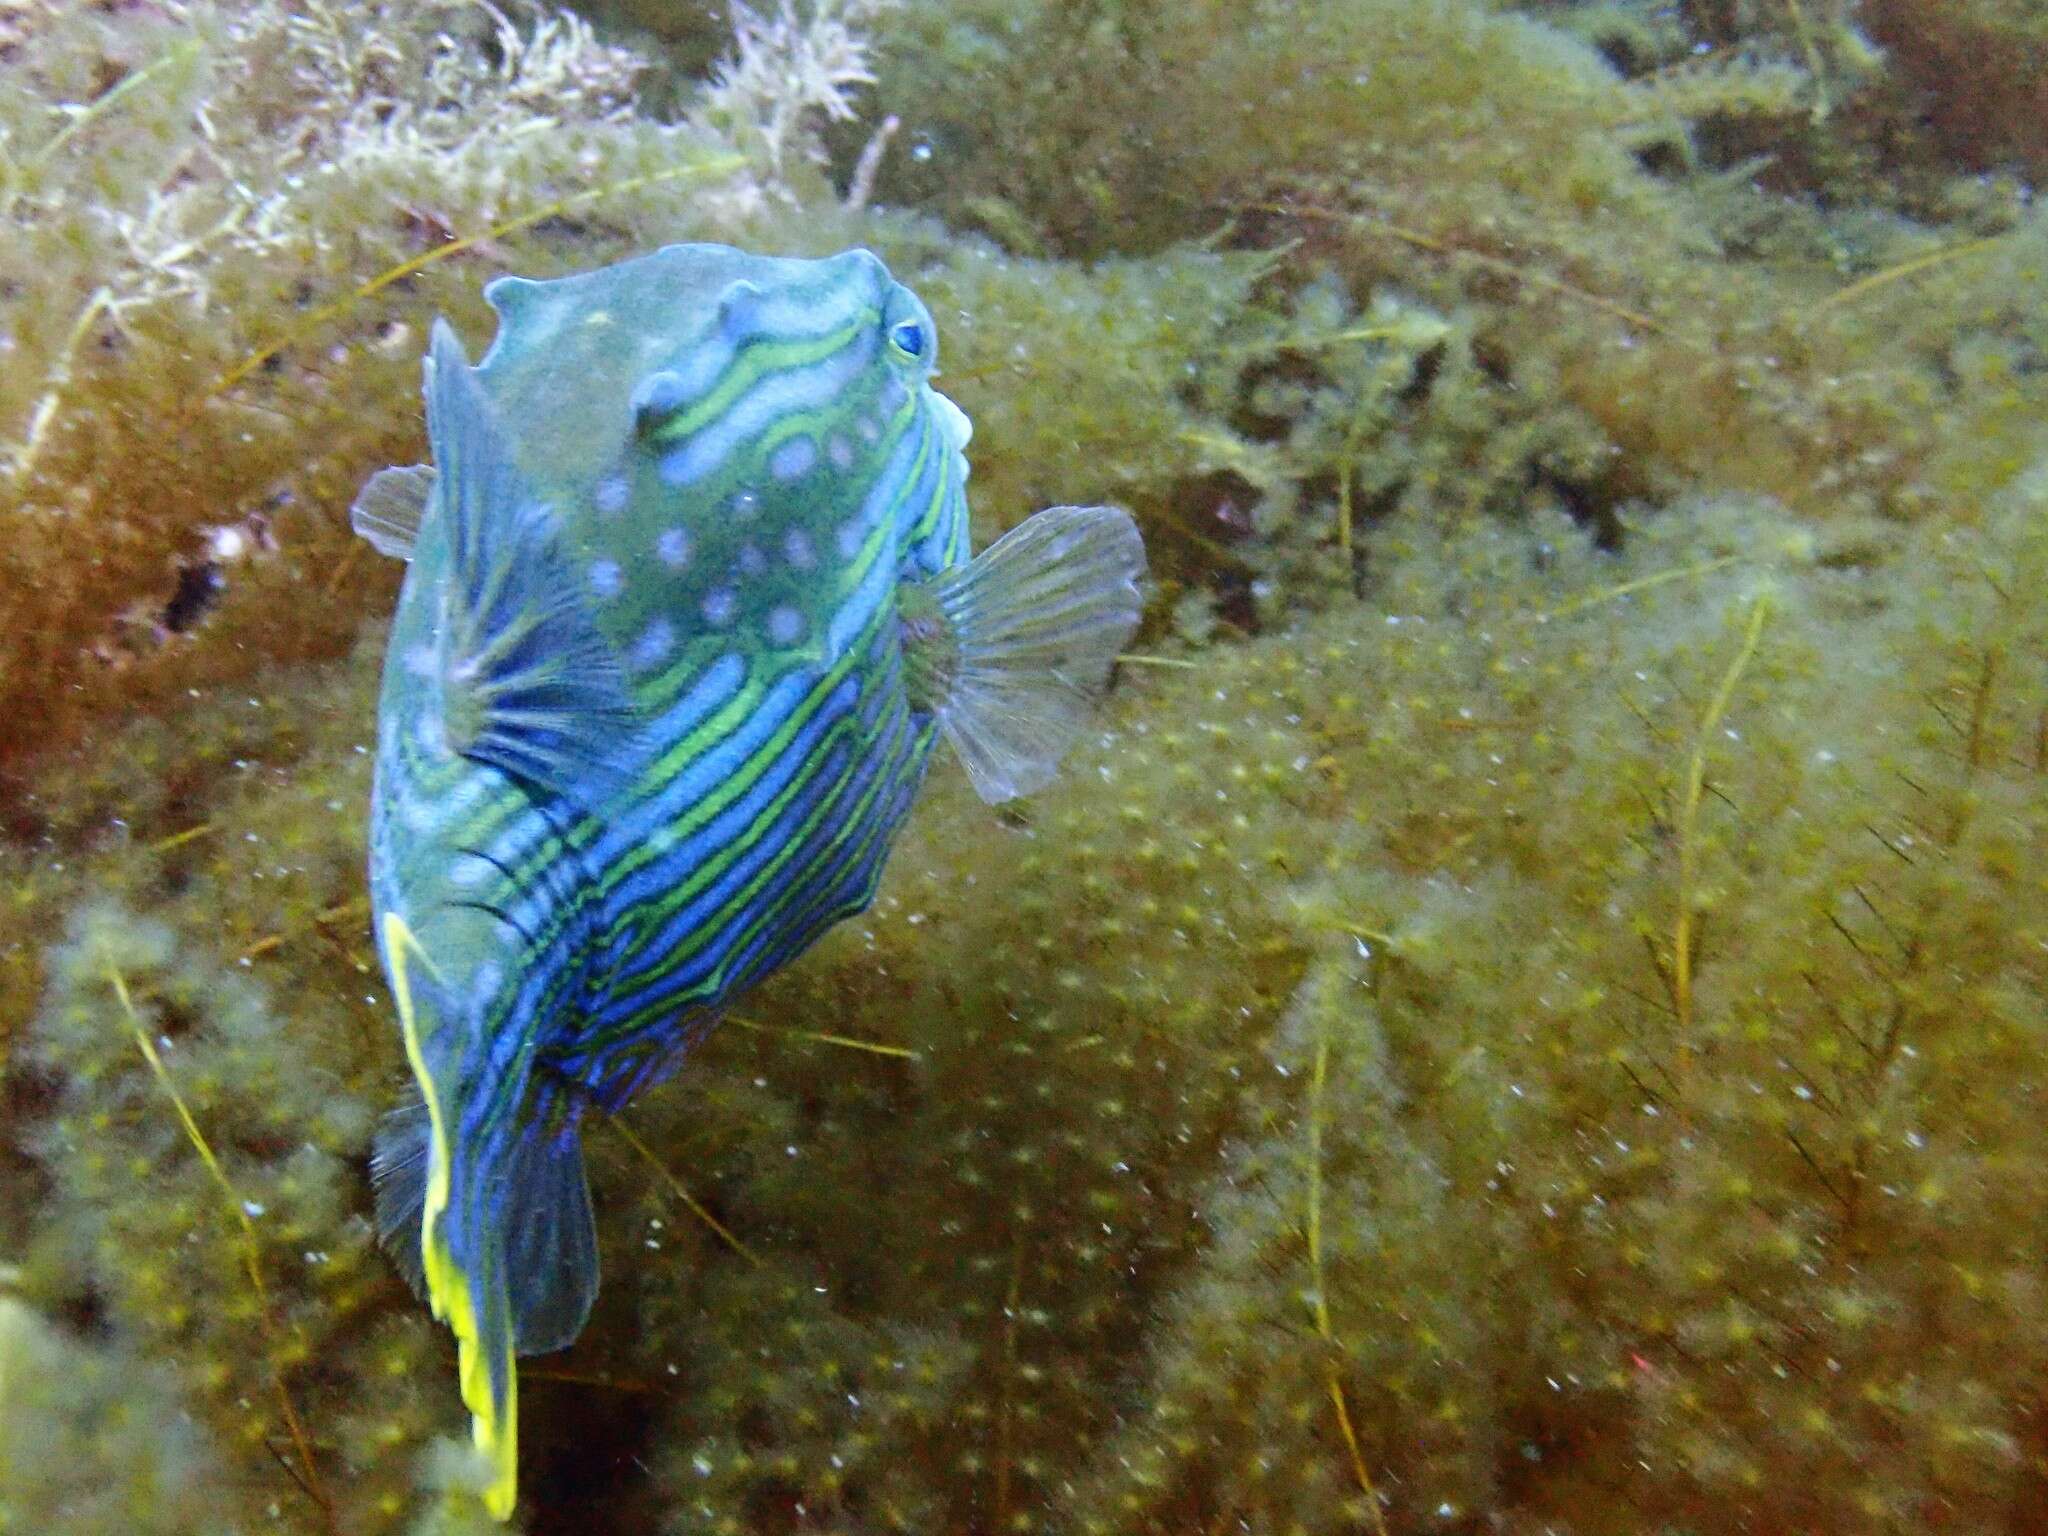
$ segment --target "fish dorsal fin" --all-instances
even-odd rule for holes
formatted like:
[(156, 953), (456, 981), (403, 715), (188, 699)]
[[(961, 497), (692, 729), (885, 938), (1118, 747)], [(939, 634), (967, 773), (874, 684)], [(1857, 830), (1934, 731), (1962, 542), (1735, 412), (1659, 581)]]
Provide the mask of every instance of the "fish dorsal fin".
[(1129, 514), (1116, 507), (1052, 507), (1030, 518), (971, 561), (939, 573), (922, 593), (905, 592), (906, 663), (914, 701), (934, 710), (982, 799), (994, 804), (1035, 790), (1049, 781), (1106, 687), (1111, 666), (1141, 617), (1139, 583), (1146, 569), (1142, 540)]
[(536, 499), (516, 469), (480, 384), (447, 323), (436, 321), (427, 369), (429, 431), (438, 472), (438, 515), (447, 518), (450, 571), (442, 636), (444, 726), (452, 749), (540, 787), (588, 803), (601, 799), (617, 781), (624, 742), (636, 725), (617, 656), (595, 626), (564, 555), (552, 511)]
[(366, 482), (351, 507), (351, 527), (383, 556), (410, 561), (435, 481), (435, 470), (429, 465), (394, 466), (378, 471)]

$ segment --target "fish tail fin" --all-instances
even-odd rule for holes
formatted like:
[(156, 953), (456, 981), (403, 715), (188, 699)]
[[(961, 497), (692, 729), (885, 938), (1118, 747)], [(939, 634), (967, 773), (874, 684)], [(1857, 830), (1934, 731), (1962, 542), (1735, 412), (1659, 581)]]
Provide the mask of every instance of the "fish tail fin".
[[(969, 562), (940, 572), (906, 607), (908, 681), (918, 702), (933, 708), (982, 799), (995, 804), (1047, 784), (1105, 689), (1113, 662), (1139, 621), (1145, 561), (1142, 540), (1130, 515), (1118, 507), (1052, 507), (1028, 519)], [(919, 602), (936, 613), (913, 611)]]
[(431, 962), (402, 918), (387, 912), (382, 935), (407, 1055), (422, 1097), (417, 1114), (401, 1111), (379, 1142), (380, 1224), (400, 1221), (416, 1197), (419, 1214), (416, 1247), (399, 1240), (400, 1267), (411, 1262), (434, 1315), (448, 1324), (457, 1337), (460, 1390), (472, 1418), (472, 1438), (491, 1468), (482, 1499), (493, 1519), (504, 1520), (512, 1513), (517, 1491), (517, 1390), (512, 1313), (502, 1235), (487, 1213), (488, 1179), (481, 1177), (483, 1158), (461, 1154), (450, 1133), (460, 1105), (454, 1084), (458, 1066), (446, 1044), (446, 1026), (431, 1034), (422, 1019), (422, 1001), (439, 992)]
[(579, 1125), (580, 1104), (567, 1098), (535, 1104), (524, 1120), (504, 1162), (505, 1204), (501, 1217), (516, 1351), (523, 1356), (565, 1349), (580, 1334), (590, 1314), (599, 1287), (599, 1257)]
[[(599, 1258), (579, 1126), (573, 1110), (536, 1113), (524, 1123), (493, 1179), (506, 1202), (498, 1215), (517, 1355), (532, 1355), (567, 1348), (585, 1326), (599, 1287)], [(386, 1116), (377, 1136), (371, 1164), (379, 1238), (417, 1296), (430, 1301), (422, 1243), (433, 1122), (424, 1098), (416, 1095)]]

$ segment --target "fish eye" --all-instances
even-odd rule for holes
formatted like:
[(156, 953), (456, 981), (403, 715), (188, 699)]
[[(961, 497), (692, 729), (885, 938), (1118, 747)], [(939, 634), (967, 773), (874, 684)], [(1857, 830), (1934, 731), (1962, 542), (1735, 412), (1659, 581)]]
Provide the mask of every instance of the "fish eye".
[(938, 338), (930, 313), (911, 291), (899, 284), (894, 284), (884, 300), (879, 318), (883, 350), (887, 360), (900, 368), (927, 378), (935, 373), (939, 351)]
[(923, 356), (926, 346), (924, 327), (916, 319), (906, 319), (895, 324), (889, 331), (889, 338), (893, 347), (907, 358), (916, 359)]

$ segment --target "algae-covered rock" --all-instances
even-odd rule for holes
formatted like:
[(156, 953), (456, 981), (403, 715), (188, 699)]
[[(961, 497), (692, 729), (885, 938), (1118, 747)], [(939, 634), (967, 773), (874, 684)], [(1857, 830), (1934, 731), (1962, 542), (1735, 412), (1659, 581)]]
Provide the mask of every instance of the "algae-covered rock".
[(116, 1530), (170, 1531), (200, 1528), (209, 1510), (207, 1482), (220, 1468), (213, 1450), (185, 1410), (163, 1366), (120, 1355), (66, 1335), (11, 1295), (0, 1294), (0, 1493), (0, 1530), (84, 1536)]
[(2012, 7), (1343, 0), (1284, 6), (802, 4), (687, 18), (665, 63), (551, 10), (294, 4), (48, 7), (0, 16), (0, 511), (0, 705), (0, 1245), (14, 1263), (0, 1311), (0, 1522), (40, 1531), (481, 1530), (451, 1350), (372, 1242), (365, 1149), (405, 1070), (366, 926), (361, 847), (390, 573), (346, 535), (346, 502), (372, 468), (422, 457), (418, 354), (436, 312), (481, 346), (489, 275), (551, 276), (689, 237), (811, 255), (867, 243), (931, 306), (949, 392), (969, 413), (978, 542), (1049, 502), (1118, 501), (1139, 517), (1159, 584), (1106, 713), (1051, 791), (994, 814), (939, 772), (874, 904), (744, 1002), (667, 1088), (588, 1132), (606, 1286), (583, 1340), (522, 1368), (523, 1518), (534, 1531), (1078, 1533), (2024, 1529), (2048, 1500), (2039, 1417), (2048, 1323), (2041, 1287), (2048, 630), (2048, 222), (2018, 175), (1987, 176), (1912, 108), (1941, 36), (1973, 39), (1949, 99), (1990, 115), (2031, 36)]
[[(259, 656), (336, 658), (353, 640), (357, 613), (388, 598), (389, 577), (351, 554), (342, 510), (367, 471), (403, 452), (418, 423), (418, 353), (432, 314), (479, 317), (480, 260), (544, 263), (565, 244), (617, 253), (717, 224), (716, 189), (737, 195), (745, 158), (697, 129), (660, 125), (631, 113), (637, 59), (596, 40), (583, 22), (548, 10), (366, 3), (34, 8), (0, 72), (0, 323), (9, 365), (0, 372), (0, 503), (14, 532), (0, 558), (9, 607), (0, 692), (15, 723), (0, 754), (10, 760), (63, 741), (91, 713), (177, 697), (184, 686), (237, 671), (228, 655), (187, 639), (216, 610)], [(588, 215), (621, 183), (638, 197), (601, 224)], [(292, 594), (325, 590), (331, 599), (311, 606)]]

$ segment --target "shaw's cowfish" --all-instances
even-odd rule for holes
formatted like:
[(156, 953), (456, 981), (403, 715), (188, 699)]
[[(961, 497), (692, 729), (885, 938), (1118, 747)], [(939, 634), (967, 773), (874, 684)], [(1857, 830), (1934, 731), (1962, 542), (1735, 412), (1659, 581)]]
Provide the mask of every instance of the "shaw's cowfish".
[(394, 619), (381, 696), (369, 860), (377, 938), (421, 1098), (386, 1123), (374, 1163), (383, 1238), (458, 1340), (461, 1393), (494, 1472), (486, 1503), (502, 1519), (515, 1498), (516, 1355), (564, 1347), (583, 1327), (598, 1285), (597, 1247), (578, 1134), (585, 1107), (616, 1108), (670, 1069), (732, 999), (868, 902), (939, 733), (953, 742), (981, 796), (993, 802), (1041, 786), (1078, 730), (1138, 617), (1143, 548), (1129, 515), (1107, 506), (1043, 511), (970, 561), (963, 412), (931, 388), (938, 340), (927, 308), (868, 251), (791, 261), (694, 244), (556, 281), (496, 280), (485, 292), (501, 319), (498, 338), (475, 369), (445, 322), (435, 324), (424, 375), (432, 465), (385, 470), (364, 487), (354, 523), (379, 549), (411, 561)]

